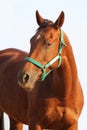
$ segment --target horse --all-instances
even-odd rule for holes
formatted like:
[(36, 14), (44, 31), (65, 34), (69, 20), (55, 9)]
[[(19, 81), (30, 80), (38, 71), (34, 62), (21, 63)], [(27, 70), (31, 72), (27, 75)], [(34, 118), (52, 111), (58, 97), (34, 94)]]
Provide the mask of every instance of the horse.
[[(4, 130), (3, 121), (3, 112), (5, 112), (9, 115), (10, 121), (10, 130), (22, 130), (22, 123), (26, 124), (30, 126), (30, 130), (40, 130), (46, 128), (57, 130), (63, 130), (61, 129), (69, 130), (73, 130), (71, 129), (77, 130), (78, 121), (83, 105), (83, 95), (79, 80), (78, 78), (76, 66), (71, 46), (68, 39), (66, 35), (60, 28), (62, 26), (64, 19), (64, 12), (62, 12), (58, 18), (55, 23), (47, 19), (43, 19), (40, 15), (38, 11), (36, 11), (36, 17), (39, 27), (35, 36), (33, 36), (31, 40), (32, 46), (29, 54), (26, 52), (16, 49), (11, 48), (0, 51), (0, 130)], [(59, 54), (55, 57), (53, 56), (57, 54), (55, 53)], [(26, 61), (30, 61), (27, 64)], [(55, 52), (58, 51), (59, 49), (59, 53)], [(64, 50), (63, 48), (64, 45)], [(55, 51), (54, 50), (55, 47)]]
[(68, 37), (65, 32), (61, 29), (64, 22), (64, 20), (65, 16), (63, 11), (61, 12), (59, 16), (55, 22), (51, 21), (52, 20), (45, 19), (40, 15), (38, 11), (36, 11), (36, 19), (37, 23), (39, 26), (34, 36), (30, 39), (31, 47), (30, 51), (27, 57), (24, 58), (25, 62), (24, 66), (21, 69), (18, 74), (18, 82), (21, 88), (23, 88), (29, 94), (28, 97), (28, 108), (29, 108), (28, 112), (29, 118), (28, 117), (29, 125), (29, 130), (41, 130), (45, 129), (60, 130), (78, 130), (78, 120), (82, 110), (84, 102), (84, 98), (82, 88), (79, 79), (78, 75), (77, 68), (73, 52), (73, 50)]

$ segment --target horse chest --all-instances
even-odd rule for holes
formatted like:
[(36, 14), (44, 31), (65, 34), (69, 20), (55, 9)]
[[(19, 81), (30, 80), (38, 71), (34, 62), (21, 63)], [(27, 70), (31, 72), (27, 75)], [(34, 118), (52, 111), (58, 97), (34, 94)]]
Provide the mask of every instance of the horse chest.
[(53, 98), (47, 98), (49, 99), (42, 100), (37, 104), (38, 108), (35, 115), (37, 115), (38, 118), (39, 116), (39, 120), (44, 127), (48, 128), (50, 125), (50, 128), (54, 128), (55, 126), (58, 127), (62, 128), (64, 124), (65, 125), (66, 125), (68, 126), (72, 124), (73, 122), (77, 120), (77, 117), (74, 111), (70, 108), (66, 106), (64, 106), (57, 100), (59, 99)]
[(40, 114), (39, 112), (40, 117), (42, 117), (43, 121), (41, 122), (46, 122), (47, 123), (48, 121), (48, 125), (50, 122), (50, 124), (56, 122), (56, 121), (60, 121), (62, 119), (63, 115), (63, 107), (59, 105), (58, 106), (58, 102), (56, 98), (50, 98), (46, 99), (42, 101), (41, 102), (39, 109)]
[(55, 126), (59, 128), (60, 127), (61, 128), (65, 125), (66, 126), (70, 126), (68, 125), (74, 124), (72, 123), (77, 121), (77, 116), (75, 112), (71, 109), (66, 107), (61, 106), (57, 106), (56, 108), (51, 107), (47, 109), (46, 113), (45, 114), (44, 122), (47, 124), (48, 122), (48, 126), (50, 126), (52, 128), (56, 127)]
[(63, 115), (63, 108), (59, 106), (56, 107), (56, 108), (52, 106), (53, 107), (49, 107), (46, 111), (45, 116), (47, 119), (48, 120), (51, 122), (55, 122), (57, 120), (61, 121), (60, 120), (62, 119)]
[(47, 128), (48, 130), (48, 128), (52, 129), (56, 127), (56, 128), (60, 128), (61, 129), (66, 126), (67, 127), (71, 125), (72, 123), (77, 121), (77, 117), (73, 110), (69, 109), (71, 108), (66, 108), (62, 106), (55, 106), (57, 107), (49, 106), (51, 107), (47, 107), (43, 114), (42, 116), (41, 114), (41, 118), (44, 120), (41, 120), (41, 124), (45, 127), (43, 128)]

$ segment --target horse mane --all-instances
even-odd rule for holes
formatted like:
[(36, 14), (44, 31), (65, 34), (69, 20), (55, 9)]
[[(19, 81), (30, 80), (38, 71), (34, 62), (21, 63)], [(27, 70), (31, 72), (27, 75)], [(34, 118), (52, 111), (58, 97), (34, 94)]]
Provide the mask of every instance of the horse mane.
[(45, 21), (41, 24), (37, 30), (38, 31), (42, 28), (44, 28), (48, 26), (52, 26), (53, 25), (53, 21), (46, 19), (43, 20)]

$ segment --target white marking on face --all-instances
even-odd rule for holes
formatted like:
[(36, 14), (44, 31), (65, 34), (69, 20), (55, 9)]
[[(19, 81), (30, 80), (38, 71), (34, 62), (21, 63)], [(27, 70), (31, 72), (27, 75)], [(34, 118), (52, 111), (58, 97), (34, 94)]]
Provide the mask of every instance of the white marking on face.
[(36, 39), (37, 40), (42, 36), (39, 34)]

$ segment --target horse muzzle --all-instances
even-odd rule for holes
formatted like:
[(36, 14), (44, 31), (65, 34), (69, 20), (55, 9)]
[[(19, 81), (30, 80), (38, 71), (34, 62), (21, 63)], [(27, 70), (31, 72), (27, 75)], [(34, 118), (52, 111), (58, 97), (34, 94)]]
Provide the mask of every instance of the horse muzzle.
[(21, 87), (26, 88), (26, 85), (29, 81), (29, 74), (24, 72), (21, 72), (21, 70), (18, 74), (18, 82)]
[(18, 82), (20, 86), (21, 87), (25, 89), (30, 91), (33, 90), (33, 87), (34, 89), (39, 78), (40, 73), (36, 71), (33, 70), (28, 73), (29, 72), (24, 72), (20, 71), (18, 74)]
[(28, 82), (29, 78), (29, 74), (24, 72), (21, 72), (21, 70), (18, 74), (18, 82), (20, 82), (22, 84), (26, 84)]

